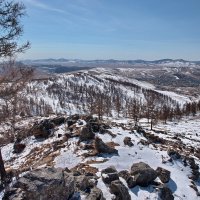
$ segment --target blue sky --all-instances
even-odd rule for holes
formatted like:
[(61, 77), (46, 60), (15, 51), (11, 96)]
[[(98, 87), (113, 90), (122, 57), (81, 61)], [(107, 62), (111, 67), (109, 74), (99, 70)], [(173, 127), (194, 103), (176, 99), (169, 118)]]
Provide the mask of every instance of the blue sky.
[(151, 60), (165, 58), (181, 58), (189, 60), (200, 60), (200, 0), (22, 0), (27, 9), (27, 15), (22, 22), (24, 26), (24, 34), (21, 40), (29, 40), (32, 45), (30, 50), (19, 57), (25, 59), (52, 58), (69, 58), (92, 59), (142, 59)]

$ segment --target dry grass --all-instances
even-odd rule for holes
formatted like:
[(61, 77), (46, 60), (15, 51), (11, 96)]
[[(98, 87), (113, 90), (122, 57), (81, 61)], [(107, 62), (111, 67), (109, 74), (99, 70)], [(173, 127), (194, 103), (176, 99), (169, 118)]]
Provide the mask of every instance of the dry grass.
[(100, 161), (95, 160), (91, 160), (84, 162), (87, 164), (98, 164), (103, 163), (108, 161), (110, 159), (104, 159)]
[(112, 148), (115, 148), (117, 146), (121, 146), (117, 143), (111, 142), (109, 142), (105, 144)]
[(78, 171), (83, 172), (84, 170), (84, 173), (90, 173), (95, 174), (99, 171), (98, 168), (93, 167), (88, 164), (84, 163), (81, 163), (79, 164), (70, 170), (74, 171)]

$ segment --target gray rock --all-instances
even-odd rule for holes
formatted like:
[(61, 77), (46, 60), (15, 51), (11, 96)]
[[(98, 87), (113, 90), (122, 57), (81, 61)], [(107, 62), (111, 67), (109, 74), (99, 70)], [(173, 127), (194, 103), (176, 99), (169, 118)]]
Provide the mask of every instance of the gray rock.
[(153, 169), (147, 164), (143, 162), (138, 162), (140, 163), (136, 163), (132, 165), (131, 170), (131, 175), (135, 176), (134, 177), (135, 182), (136, 180), (137, 185), (145, 187), (149, 185), (150, 183), (156, 179), (158, 175), (156, 171)]
[(119, 177), (117, 171), (114, 166), (111, 166), (103, 170), (102, 171), (101, 173), (103, 182), (106, 184), (110, 184), (112, 181), (119, 180)]
[(179, 154), (180, 153), (171, 148), (168, 148), (167, 153), (172, 159), (177, 160), (175, 159), (180, 159), (181, 157), (181, 155)]
[(2, 199), (3, 200), (26, 200), (25, 194), (24, 190), (23, 192), (20, 188), (13, 188), (11, 189), (5, 193), (5, 194)]
[(160, 191), (159, 196), (161, 200), (174, 200), (174, 197), (171, 190), (167, 187), (166, 186), (160, 189)]
[(143, 139), (141, 139), (139, 143), (140, 143), (145, 146), (148, 146), (149, 144), (149, 142)]
[(65, 117), (59, 116), (57, 117), (56, 117), (52, 119), (51, 118), (51, 122), (57, 126), (61, 125), (61, 124), (65, 123), (66, 119)]
[(107, 200), (103, 197), (103, 193), (102, 192), (99, 188), (95, 187), (91, 190), (91, 191), (89, 195), (87, 196), (87, 200)]
[(138, 133), (142, 134), (146, 134), (145, 133), (144, 129), (140, 126), (136, 126), (138, 125), (134, 126), (134, 131), (135, 129)]
[(88, 177), (84, 175), (79, 175), (81, 176), (75, 176), (75, 184), (76, 186), (79, 190), (84, 191), (88, 188), (90, 188), (91, 185), (89, 181), (89, 177)]
[(158, 174), (158, 176), (163, 183), (165, 183), (169, 182), (170, 178), (170, 171), (167, 170), (163, 168), (159, 167), (156, 169), (156, 171)]
[(101, 173), (102, 174), (115, 173), (117, 173), (117, 171), (115, 167), (113, 166), (109, 166), (111, 167), (108, 167), (102, 170)]
[(131, 200), (131, 197), (128, 191), (128, 190), (124, 184), (119, 180), (114, 180), (116, 181), (112, 181), (110, 185), (110, 189), (111, 193), (112, 193), (116, 196), (115, 199), (116, 200)]
[(135, 187), (137, 185), (135, 180), (134, 179), (127, 170), (122, 170), (124, 171), (120, 171), (118, 174), (119, 176), (126, 180), (128, 187), (131, 188)]
[(117, 173), (109, 173), (107, 174), (102, 174), (102, 179), (105, 184), (110, 184), (112, 181), (119, 180), (119, 177)]
[(68, 172), (64, 172), (64, 176), (65, 186), (68, 194), (66, 198), (66, 199), (70, 197), (74, 194), (75, 188), (75, 179), (72, 175), (67, 173)]
[[(45, 200), (53, 199), (54, 200), (64, 200), (68, 199), (73, 195), (74, 191), (74, 178), (71, 176), (64, 176), (64, 175), (63, 171), (58, 169), (52, 168), (44, 168), (42, 169), (38, 169), (28, 173), (21, 178), (14, 184), (13, 189), (13, 190), (18, 188), (22, 191), (24, 200), (27, 199), (36, 200), (40, 199)], [(8, 193), (4, 195), (6, 196), (4, 197), (8, 196), (9, 190)], [(15, 197), (13, 200), (17, 200)]]
[(125, 145), (129, 145), (127, 146), (131, 147), (135, 144), (133, 144), (130, 137), (125, 137), (123, 141)]
[(40, 121), (42, 122), (36, 123), (34, 124), (30, 131), (31, 134), (35, 136), (35, 138), (39, 139), (42, 138), (47, 138), (51, 135), (51, 131), (55, 126), (55, 124), (50, 121), (52, 120), (46, 119), (44, 120)]
[(96, 149), (98, 153), (103, 153), (114, 154), (118, 154), (118, 150), (114, 149), (115, 148), (110, 147), (103, 142), (102, 139), (101, 139), (98, 137), (96, 137), (95, 140), (95, 149)]
[(92, 130), (91, 128), (86, 126), (87, 127), (83, 127), (80, 133), (80, 137), (79, 135), (80, 141), (85, 141), (89, 140), (94, 139), (95, 135)]

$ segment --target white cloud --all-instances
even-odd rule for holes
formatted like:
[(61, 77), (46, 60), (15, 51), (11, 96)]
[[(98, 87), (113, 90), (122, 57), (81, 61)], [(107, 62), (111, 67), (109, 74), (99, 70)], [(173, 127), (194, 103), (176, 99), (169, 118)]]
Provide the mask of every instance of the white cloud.
[(51, 11), (61, 13), (65, 13), (65, 11), (61, 9), (55, 8), (52, 7), (46, 4), (39, 2), (35, 0), (25, 0), (25, 1), (35, 7), (49, 11)]

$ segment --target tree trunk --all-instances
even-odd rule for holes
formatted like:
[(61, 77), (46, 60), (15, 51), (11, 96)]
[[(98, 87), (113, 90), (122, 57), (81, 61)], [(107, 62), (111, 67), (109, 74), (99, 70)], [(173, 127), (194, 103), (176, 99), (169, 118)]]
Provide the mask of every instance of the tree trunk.
[(1, 152), (1, 148), (0, 151), (0, 174), (2, 182), (4, 182), (6, 178), (6, 173), (3, 160)]
[(153, 130), (153, 122), (151, 118), (151, 130)]

